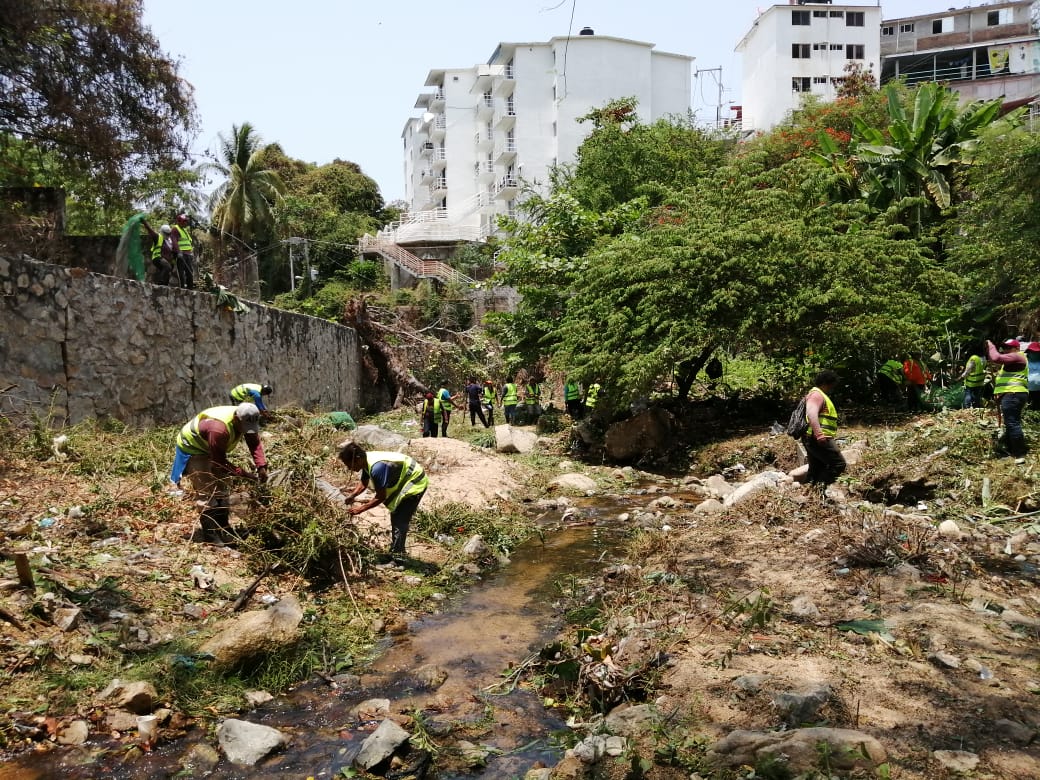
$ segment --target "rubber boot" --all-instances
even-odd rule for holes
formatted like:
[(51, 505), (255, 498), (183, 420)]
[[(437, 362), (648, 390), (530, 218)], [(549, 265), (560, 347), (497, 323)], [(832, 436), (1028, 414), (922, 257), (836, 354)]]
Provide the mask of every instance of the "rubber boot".
[(219, 546), (233, 546), (238, 540), (231, 530), (229, 516), (229, 507), (220, 505), (207, 507), (200, 516), (200, 525), (202, 529), (202, 541)]

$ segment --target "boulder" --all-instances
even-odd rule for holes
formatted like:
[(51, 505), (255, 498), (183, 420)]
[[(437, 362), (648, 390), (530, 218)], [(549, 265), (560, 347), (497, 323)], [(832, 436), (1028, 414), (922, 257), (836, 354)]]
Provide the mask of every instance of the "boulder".
[(350, 434), (352, 439), (366, 448), (384, 451), (402, 451), (409, 441), (404, 437), (380, 427), (372, 425), (362, 425)]
[(764, 492), (775, 492), (779, 490), (780, 483), (789, 479), (786, 474), (774, 471), (766, 471), (760, 473), (748, 481), (740, 485), (731, 493), (725, 497), (724, 506), (729, 507), (738, 505)]
[(776, 732), (735, 730), (717, 743), (709, 752), (709, 758), (723, 766), (738, 767), (744, 764), (754, 766), (764, 758), (785, 756), (789, 767), (795, 772), (804, 772), (815, 769), (820, 756), (820, 745), (827, 744), (829, 770), (872, 769), (886, 760), (886, 750), (874, 737), (859, 731), (835, 728), (805, 728)]
[(89, 725), (87, 721), (83, 720), (74, 720), (69, 723), (57, 733), (57, 743), (65, 745), (80, 745), (86, 742), (89, 736)]
[(109, 684), (99, 695), (100, 700), (117, 707), (139, 715), (148, 714), (154, 709), (157, 692), (153, 685), (146, 681), (123, 681), (117, 678), (112, 680)]
[(562, 475), (553, 479), (550, 483), (560, 488), (585, 495), (592, 495), (599, 492), (598, 484), (591, 478), (585, 475), (576, 473), (571, 473)]
[(219, 746), (231, 763), (243, 766), (253, 766), (272, 752), (284, 746), (288, 740), (284, 734), (276, 729), (263, 725), (235, 719), (226, 719), (218, 725), (216, 732)]
[(354, 760), (355, 765), (365, 770), (369, 770), (390, 757), (399, 746), (406, 743), (410, 738), (410, 734), (395, 722), (389, 719), (384, 719), (375, 731), (364, 740), (358, 753)]
[(673, 416), (666, 410), (659, 408), (650, 408), (627, 420), (611, 425), (607, 430), (604, 441), (604, 448), (608, 458), (614, 461), (621, 462), (635, 460), (646, 454), (665, 451), (671, 446), (673, 437)]
[(534, 451), (537, 444), (537, 435), (531, 432), (520, 428), (515, 428), (507, 424), (495, 426), (496, 452), (509, 454), (516, 453), (525, 454)]
[(977, 767), (980, 759), (978, 755), (970, 751), (956, 750), (935, 750), (932, 754), (935, 759), (947, 770), (955, 774), (972, 774)]
[(286, 646), (296, 641), (303, 614), (302, 608), (295, 596), (288, 594), (265, 610), (251, 612), (238, 616), (232, 620), (216, 635), (200, 646), (200, 652), (211, 654), (215, 659), (214, 663), (221, 666), (231, 666), (247, 658)]

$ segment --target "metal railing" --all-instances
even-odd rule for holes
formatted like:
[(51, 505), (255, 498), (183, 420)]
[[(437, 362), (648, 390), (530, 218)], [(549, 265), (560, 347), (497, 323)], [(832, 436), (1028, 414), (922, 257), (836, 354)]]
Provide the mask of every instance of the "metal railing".
[(434, 278), (446, 283), (473, 286), (477, 282), (441, 261), (422, 259), (392, 242), (380, 237), (366, 234), (359, 240), (359, 251), (363, 254), (377, 253), (419, 278)]

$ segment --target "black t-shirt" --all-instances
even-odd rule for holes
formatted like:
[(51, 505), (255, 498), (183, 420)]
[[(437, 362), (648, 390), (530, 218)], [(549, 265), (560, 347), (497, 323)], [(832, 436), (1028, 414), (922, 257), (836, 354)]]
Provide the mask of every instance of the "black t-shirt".
[(474, 383), (466, 385), (465, 390), (470, 405), (479, 405), (481, 401), (481, 395), (482, 389), (479, 384)]

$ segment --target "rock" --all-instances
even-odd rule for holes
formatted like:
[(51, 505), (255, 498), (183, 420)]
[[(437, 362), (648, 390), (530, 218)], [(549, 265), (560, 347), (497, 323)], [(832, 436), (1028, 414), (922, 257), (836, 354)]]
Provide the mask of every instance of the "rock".
[(426, 664), (415, 669), (413, 676), (420, 688), (426, 690), (434, 690), (440, 687), (447, 679), (449, 675), (447, 671), (442, 668), (432, 664)]
[(613, 757), (619, 756), (623, 754), (627, 748), (627, 740), (620, 736), (608, 736), (605, 740), (605, 751), (606, 755)]
[(814, 683), (796, 691), (788, 691), (773, 694), (773, 703), (778, 712), (787, 724), (793, 726), (811, 722), (817, 719), (819, 711), (829, 700), (831, 693), (830, 685), (823, 683)]
[(84, 720), (74, 720), (68, 724), (57, 733), (57, 743), (64, 745), (80, 745), (85, 743), (89, 736), (89, 724)]
[(351, 433), (351, 439), (369, 449), (400, 452), (407, 446), (408, 440), (404, 437), (378, 426), (370, 425), (362, 425)]
[(465, 740), (461, 740), (456, 743), (456, 747), (462, 759), (469, 768), (477, 768), (484, 765), (491, 750)]
[(395, 722), (389, 719), (384, 719), (375, 731), (364, 740), (358, 753), (353, 762), (357, 766), (365, 770), (369, 770), (391, 756), (398, 747), (410, 740), (410, 734)]
[(916, 567), (910, 564), (904, 562), (897, 565), (890, 571), (890, 575), (898, 582), (915, 582), (920, 580), (921, 576), (920, 570)]
[(941, 765), (949, 771), (958, 774), (967, 774), (973, 772), (979, 764), (979, 756), (973, 752), (958, 750), (935, 750), (932, 755)]
[(524, 776), (524, 780), (550, 780), (553, 774), (553, 769), (548, 767), (542, 767), (529, 769)]
[(123, 732), (133, 730), (137, 728), (137, 720), (138, 716), (133, 713), (126, 710), (117, 709), (119, 710), (111, 710), (106, 713), (104, 720), (105, 728), (110, 732)]
[(673, 416), (667, 410), (656, 407), (642, 412), (625, 421), (613, 424), (608, 428), (604, 438), (604, 448), (607, 456), (610, 460), (618, 462), (630, 461), (648, 454), (665, 451), (672, 444)]
[(819, 744), (824, 743), (829, 746), (829, 768), (839, 770), (870, 769), (886, 761), (886, 751), (874, 737), (856, 730), (818, 727), (776, 732), (735, 730), (717, 743), (709, 752), (709, 758), (727, 767), (737, 767), (744, 764), (755, 766), (762, 758), (786, 756), (789, 767), (796, 773), (815, 769), (819, 756)]
[(841, 449), (841, 452), (848, 466), (858, 465), (862, 460), (867, 448), (867, 442), (864, 440), (858, 440), (849, 446)]
[(759, 692), (764, 684), (770, 679), (768, 675), (760, 674), (746, 674), (733, 679), (732, 682), (733, 686), (747, 693), (755, 693)]
[(350, 714), (351, 718), (362, 721), (370, 721), (379, 718), (384, 718), (390, 713), (390, 700), (385, 698), (376, 698), (366, 700), (358, 704), (350, 710)]
[(55, 610), (52, 615), (52, 621), (55, 626), (63, 631), (69, 631), (76, 627), (79, 621), (82, 611), (81, 609), (73, 607), (74, 608), (59, 608)]
[(462, 553), (467, 557), (473, 560), (483, 558), (491, 552), (480, 534), (471, 536), (462, 549)]
[(554, 485), (562, 489), (572, 491), (584, 495), (593, 495), (599, 492), (598, 486), (594, 480), (586, 475), (575, 473), (571, 473), (562, 475), (553, 479), (550, 484)]
[(1033, 729), (1017, 721), (1006, 719), (999, 719), (994, 724), (994, 729), (1001, 738), (1023, 745), (1028, 745), (1036, 738), (1037, 732)]
[(799, 542), (806, 544), (813, 542), (826, 534), (826, 529), (822, 528), (814, 528), (802, 535)]
[(808, 477), (808, 471), (809, 467), (807, 463), (806, 463), (786, 473), (795, 483), (803, 483), (807, 481)]
[(725, 508), (722, 502), (713, 498), (709, 498), (697, 505), (694, 509), (694, 513), (699, 514), (712, 515), (722, 512)]
[(940, 536), (960, 540), (966, 536), (961, 530), (958, 524), (952, 520), (944, 520), (939, 525), (937, 530)]
[(296, 597), (289, 593), (267, 609), (248, 613), (235, 617), (216, 635), (204, 643), (198, 650), (214, 655), (214, 663), (219, 666), (231, 666), (247, 658), (292, 644), (297, 638), (299, 625), (303, 617), (303, 611)]
[(252, 690), (250, 691), (244, 691), (244, 697), (246, 702), (251, 708), (255, 708), (275, 699), (269, 692), (260, 690)]
[(554, 780), (582, 780), (587, 777), (591, 776), (590, 769), (578, 758), (571, 753), (571, 751), (567, 751), (562, 759), (552, 769), (550, 777)]
[(760, 473), (747, 482), (740, 485), (733, 492), (726, 496), (723, 503), (725, 507), (737, 506), (764, 492), (775, 492), (779, 490), (779, 483), (788, 479), (784, 473), (773, 471), (766, 471)]
[(157, 692), (151, 683), (144, 681), (131, 681), (125, 682), (116, 678), (99, 694), (100, 701), (108, 703), (125, 710), (138, 714), (149, 714), (154, 708)]
[(809, 595), (803, 594), (795, 597), (791, 602), (790, 607), (792, 614), (798, 617), (811, 620), (817, 620), (820, 616), (820, 611)]
[(628, 736), (637, 736), (642, 732), (649, 731), (662, 720), (660, 712), (653, 704), (639, 704), (637, 705), (620, 705), (610, 712), (604, 720), (605, 729), (615, 735)]
[(949, 653), (941, 651), (936, 651), (928, 654), (928, 660), (937, 666), (950, 669), (958, 669), (961, 665), (960, 659)]
[(712, 490), (719, 496), (724, 498), (734, 491), (735, 487), (731, 484), (721, 475), (712, 475), (705, 480), (705, 486)]
[(590, 735), (582, 740), (567, 752), (577, 758), (584, 763), (588, 764), (593, 763), (600, 759), (605, 753), (606, 746), (604, 737), (597, 735)]
[(242, 766), (252, 766), (271, 753), (287, 744), (288, 740), (284, 734), (276, 729), (266, 726), (236, 719), (226, 719), (219, 724), (216, 731), (219, 746), (230, 762)]
[(93, 664), (96, 659), (92, 656), (74, 653), (68, 656), (66, 660), (75, 665), (82, 666), (88, 666)]
[(1005, 608), (1001, 613), (1000, 618), (1005, 623), (1012, 626), (1019, 626), (1029, 628), (1036, 628), (1040, 627), (1040, 619), (1027, 616), (1011, 608)]
[(203, 743), (197, 743), (188, 748), (180, 762), (181, 770), (193, 777), (203, 776), (212, 770), (220, 760), (219, 753), (210, 745)]
[(495, 426), (496, 448), (497, 452), (506, 454), (515, 453), (525, 454), (534, 451), (537, 444), (537, 435), (531, 432), (505, 424)]

